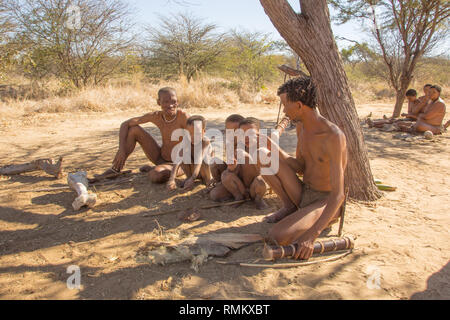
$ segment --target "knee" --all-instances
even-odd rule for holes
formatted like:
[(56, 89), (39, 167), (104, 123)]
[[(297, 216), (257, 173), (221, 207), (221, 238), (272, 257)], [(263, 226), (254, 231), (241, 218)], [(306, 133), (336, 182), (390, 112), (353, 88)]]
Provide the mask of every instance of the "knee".
[(234, 173), (232, 173), (227, 170), (225, 170), (221, 175), (221, 179), (222, 183), (225, 183), (226, 184), (230, 182), (231, 181), (232, 181)]
[(269, 231), (268, 236), (269, 240), (270, 240), (279, 245), (284, 246), (289, 245), (289, 244), (283, 236), (283, 233), (281, 229), (276, 226), (275, 226)]
[(256, 193), (260, 194), (260, 193), (264, 194), (266, 192), (267, 188), (267, 186), (262, 176), (258, 176), (254, 179), (253, 183), (254, 187)]
[(134, 127), (130, 127), (128, 131), (128, 135), (130, 135), (134, 137), (136, 137), (140, 136), (143, 131), (143, 128), (139, 126), (132, 126)]
[(216, 188), (212, 189), (214, 190), (211, 190), (210, 194), (210, 198), (212, 201), (219, 202), (221, 198), (219, 192), (220, 191)]

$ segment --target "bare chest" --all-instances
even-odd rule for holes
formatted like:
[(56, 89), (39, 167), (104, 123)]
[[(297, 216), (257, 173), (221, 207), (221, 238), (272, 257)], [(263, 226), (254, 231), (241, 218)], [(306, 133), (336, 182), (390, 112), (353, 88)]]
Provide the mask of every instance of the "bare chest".
[[(161, 119), (156, 123), (155, 123), (158, 128), (160, 131), (162, 139), (165, 144), (173, 142), (173, 143), (177, 143), (181, 141), (182, 139), (184, 126), (182, 122), (177, 119), (174, 120), (176, 121), (170, 122), (166, 122), (165, 120)], [(180, 129), (178, 132), (176, 130)], [(173, 140), (172, 142), (172, 138), (174, 138)]]
[(307, 167), (318, 166), (328, 166), (329, 162), (329, 158), (326, 152), (324, 147), (326, 138), (325, 136), (317, 136), (300, 133), (297, 148), (297, 158), (303, 158)]

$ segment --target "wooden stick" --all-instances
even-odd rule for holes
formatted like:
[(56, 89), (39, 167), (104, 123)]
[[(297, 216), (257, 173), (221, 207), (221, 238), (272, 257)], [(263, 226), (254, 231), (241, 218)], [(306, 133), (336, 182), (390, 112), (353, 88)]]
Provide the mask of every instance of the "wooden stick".
[[(280, 120), (281, 111), (282, 103), (280, 99), (279, 109), (278, 112), (277, 121), (277, 125), (279, 124)], [(286, 82), (287, 74), (285, 74), (284, 78), (284, 82)], [(284, 71), (280, 68), (283, 66), (281, 66), (278, 68), (282, 71)]]
[(8, 165), (0, 168), (0, 174), (5, 175), (13, 175), (40, 170), (42, 170), (50, 175), (54, 176), (56, 178), (61, 178), (63, 157), (60, 157), (56, 163), (53, 159), (43, 159), (35, 160), (29, 163), (13, 165)]
[[(345, 238), (320, 242), (316, 242), (314, 245), (314, 249), (313, 253), (317, 254), (317, 253), (321, 254), (327, 252), (338, 251), (350, 249), (354, 248), (354, 240), (349, 237), (345, 237)], [(293, 257), (299, 245), (293, 244), (289, 246), (265, 246), (263, 251), (263, 255), (264, 259), (269, 261), (279, 259)]]
[(345, 216), (346, 206), (347, 201), (349, 192), (349, 188), (347, 186), (344, 202), (341, 209), (341, 213), (339, 227), (338, 236), (341, 237), (342, 237), (344, 224), (345, 220)]
[(244, 267), (265, 268), (279, 268), (277, 269), (286, 268), (290, 268), (304, 266), (312, 265), (326, 262), (330, 262), (338, 260), (343, 258), (352, 253), (351, 249), (346, 252), (336, 256), (324, 259), (313, 261), (290, 263), (264, 264), (254, 263), (240, 262), (236, 262), (216, 261), (216, 263), (224, 265), (236, 265)]
[(303, 76), (303, 77), (307, 76), (303, 71), (294, 69), (286, 65), (277, 66), (279, 67), (277, 68), (286, 74), (290, 76), (296, 77)]
[(150, 214), (144, 214), (143, 217), (150, 217), (159, 216), (176, 213), (188, 210), (196, 209), (200, 210), (209, 209), (213, 208), (230, 206), (235, 205), (242, 204), (249, 201), (250, 200), (238, 200), (240, 201), (235, 201), (231, 202), (221, 203), (199, 207), (198, 208), (194, 207), (179, 209), (163, 212), (156, 213)]

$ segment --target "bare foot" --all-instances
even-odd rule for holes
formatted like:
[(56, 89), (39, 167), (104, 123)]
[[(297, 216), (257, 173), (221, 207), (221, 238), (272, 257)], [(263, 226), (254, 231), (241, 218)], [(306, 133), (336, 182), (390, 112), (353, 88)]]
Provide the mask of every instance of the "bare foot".
[(211, 179), (210, 181), (206, 183), (206, 188), (202, 190), (202, 194), (204, 195), (208, 195), (216, 186), (217, 185), (217, 181), (215, 179)]
[(264, 200), (264, 199), (258, 196), (256, 196), (254, 201), (257, 209), (260, 210), (264, 210), (268, 208), (269, 207), (265, 201)]
[(264, 221), (268, 223), (276, 223), (282, 220), (282, 219), (296, 211), (297, 211), (297, 208), (295, 207), (291, 207), (293, 208), (282, 208), (274, 213), (269, 215), (264, 218)]
[(331, 233), (332, 229), (331, 227), (329, 227), (325, 228), (321, 233), (320, 236), (327, 236)]
[[(234, 201), (241, 201), (246, 199), (244, 195), (238, 195), (240, 196), (235, 197), (237, 196), (234, 196)], [(243, 203), (239, 203), (239, 204), (232, 205), (231, 208), (236, 208), (240, 207)]]
[(142, 173), (147, 173), (154, 169), (154, 166), (153, 166), (146, 165), (141, 167), (140, 166), (139, 171)]
[(450, 127), (450, 120), (448, 121), (447, 122), (444, 126), (444, 129), (448, 129), (446, 128)]
[(92, 179), (88, 179), (89, 183), (92, 183), (107, 179), (112, 179), (117, 177), (121, 175), (121, 172), (118, 171), (111, 168), (111, 169), (106, 170), (105, 172), (99, 175), (94, 175), (94, 178)]

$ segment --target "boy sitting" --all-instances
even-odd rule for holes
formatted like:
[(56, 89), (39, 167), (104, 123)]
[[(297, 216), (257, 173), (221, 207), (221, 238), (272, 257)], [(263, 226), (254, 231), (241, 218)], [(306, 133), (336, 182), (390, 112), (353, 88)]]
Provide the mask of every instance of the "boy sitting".
[[(209, 140), (205, 135), (206, 121), (204, 117), (200, 116), (192, 116), (187, 120), (186, 129), (189, 133), (188, 136), (183, 139), (182, 146), (183, 147), (179, 155), (181, 157), (173, 167), (167, 186), (168, 190), (173, 192), (177, 187), (175, 181), (179, 167), (181, 167), (187, 178), (182, 184), (182, 187), (186, 190), (192, 190), (196, 179), (200, 178), (207, 186), (212, 183), (212, 179), (210, 166), (208, 163), (209, 158), (211, 155), (211, 145)], [(183, 152), (190, 152), (190, 155), (187, 159), (183, 157)]]
[[(250, 198), (254, 201), (257, 209), (262, 210), (268, 207), (263, 198), (267, 190), (267, 187), (263, 179), (257, 166), (250, 164), (248, 156), (245, 157), (245, 164), (237, 164), (237, 157), (235, 153), (235, 164), (231, 165), (222, 173), (222, 183), (226, 190), (233, 195), (234, 199), (237, 201)], [(252, 129), (255, 134), (251, 137), (245, 136), (245, 150), (244, 154), (247, 154), (249, 150), (250, 139), (252, 139), (259, 134), (260, 122), (254, 118), (246, 118), (240, 122), (239, 127), (245, 133)]]

